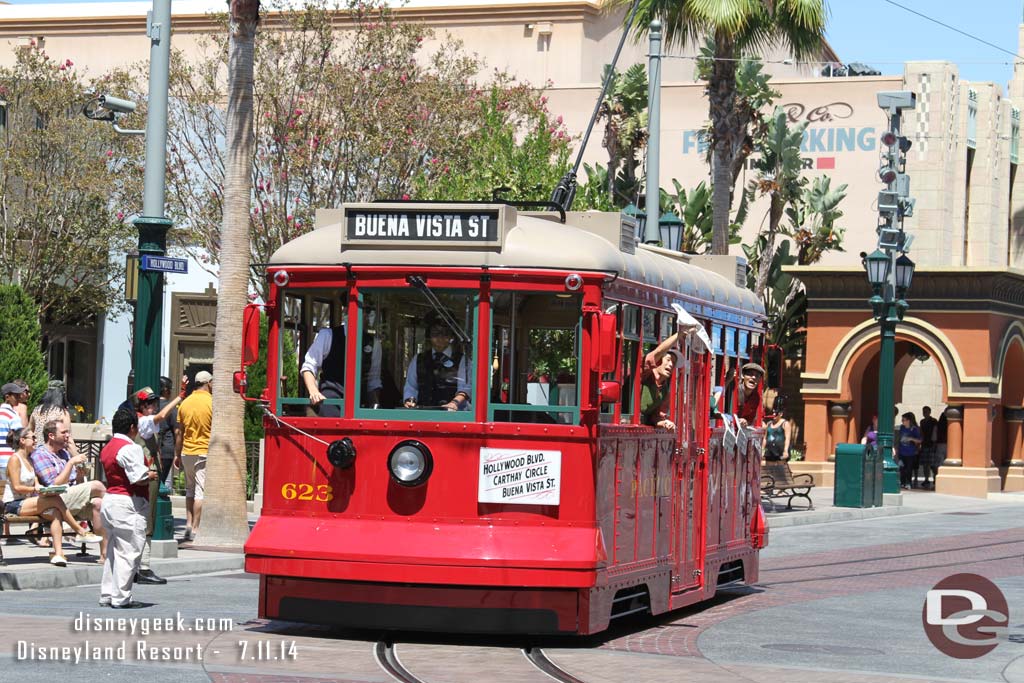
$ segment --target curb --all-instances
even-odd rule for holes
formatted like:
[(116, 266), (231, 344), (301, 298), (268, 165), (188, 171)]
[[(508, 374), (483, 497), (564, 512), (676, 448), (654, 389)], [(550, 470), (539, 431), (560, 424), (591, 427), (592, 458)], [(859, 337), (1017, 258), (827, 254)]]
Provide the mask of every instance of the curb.
[[(97, 564), (81, 563), (73, 561), (63, 568), (47, 566), (36, 569), (24, 569), (12, 572), (9, 567), (0, 569), (0, 591), (23, 590), (38, 590), (68, 588), (101, 583), (103, 567)], [(197, 557), (166, 559), (153, 558), (152, 567), (164, 578), (231, 570), (241, 570), (244, 564), (244, 554), (209, 553), (209, 557)]]
[(787, 513), (766, 513), (769, 529), (773, 529), (797, 526), (852, 521), (894, 516), (919, 511), (897, 506), (880, 507), (859, 509), (853, 508), (833, 509), (818, 511)]

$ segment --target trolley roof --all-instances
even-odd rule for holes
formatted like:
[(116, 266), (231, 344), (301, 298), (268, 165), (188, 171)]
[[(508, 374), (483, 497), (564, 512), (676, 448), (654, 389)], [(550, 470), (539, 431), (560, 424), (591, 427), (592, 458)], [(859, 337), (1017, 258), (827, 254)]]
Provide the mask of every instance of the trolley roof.
[[(535, 215), (518, 214), (512, 207), (501, 206), (506, 225), (502, 242), (496, 247), (489, 248), (472, 245), (442, 248), (425, 244), (412, 248), (402, 245), (380, 244), (378, 248), (354, 248), (345, 244), (345, 217), (342, 209), (318, 210), (316, 229), (293, 240), (279, 248), (270, 259), (269, 266), (296, 265), (339, 266), (343, 264), (381, 266), (385, 265), (552, 269), (563, 271), (596, 271), (617, 275), (621, 278), (658, 287), (707, 303), (741, 310), (753, 316), (764, 316), (763, 305), (752, 291), (737, 286), (718, 274), (643, 248), (628, 254), (597, 232)], [(455, 206), (440, 205), (439, 210), (444, 211)], [(434, 205), (412, 204), (418, 208)]]

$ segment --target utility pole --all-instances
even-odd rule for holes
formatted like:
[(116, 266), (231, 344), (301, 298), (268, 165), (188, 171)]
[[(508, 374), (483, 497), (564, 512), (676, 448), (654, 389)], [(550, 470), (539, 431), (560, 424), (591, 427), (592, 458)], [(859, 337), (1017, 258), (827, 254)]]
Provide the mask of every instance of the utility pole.
[(649, 28), (649, 74), (648, 111), (649, 115), (646, 190), (646, 221), (643, 238), (644, 243), (659, 243), (661, 239), (659, 224), (660, 216), (660, 103), (662, 56), (662, 23), (658, 20), (653, 20)]

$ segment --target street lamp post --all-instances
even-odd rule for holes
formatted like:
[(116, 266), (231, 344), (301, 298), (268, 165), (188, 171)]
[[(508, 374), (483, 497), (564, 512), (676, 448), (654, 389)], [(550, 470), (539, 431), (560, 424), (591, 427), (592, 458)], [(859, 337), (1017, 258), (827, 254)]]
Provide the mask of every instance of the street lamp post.
[[(146, 136), (143, 207), (141, 213), (133, 222), (139, 233), (138, 245), (136, 299), (134, 308), (133, 371), (134, 391), (144, 387), (158, 388), (161, 354), (164, 281), (163, 272), (142, 268), (143, 256), (161, 257), (166, 254), (167, 234), (173, 222), (165, 216), (165, 188), (171, 23), (171, 0), (153, 0), (153, 8), (147, 17), (147, 35), (151, 42), (149, 91), (149, 105), (145, 131), (121, 129), (116, 123), (117, 115), (129, 114), (136, 109), (135, 103), (108, 95), (102, 95), (87, 104), (83, 112), (87, 118), (113, 122), (116, 133)], [(166, 478), (160, 478), (158, 499), (155, 503), (153, 540), (164, 541), (167, 548), (161, 552), (164, 557), (177, 556), (177, 547), (173, 540), (173, 520)]]
[(868, 278), (875, 294), (869, 300), (875, 320), (879, 322), (881, 336), (878, 405), (878, 420), (877, 443), (883, 458), (883, 492), (890, 493), (899, 493), (899, 469), (893, 457), (894, 445), (894, 372), (895, 332), (896, 324), (902, 320), (908, 305), (904, 298), (912, 277), (914, 264), (904, 253), (895, 259), (895, 252), (886, 253), (877, 249), (865, 259)]
[(910, 286), (915, 263), (906, 256), (913, 238), (903, 231), (903, 219), (913, 214), (914, 200), (909, 197), (909, 176), (905, 173), (906, 154), (912, 144), (899, 132), (903, 110), (916, 108), (916, 96), (910, 91), (887, 91), (877, 93), (878, 105), (887, 112), (889, 128), (882, 136), (883, 162), (877, 176), (887, 187), (878, 194), (878, 248), (863, 260), (874, 295), (869, 299), (874, 319), (880, 324), (880, 336), (877, 444), (883, 458), (883, 493), (896, 493), (900, 491), (899, 468), (894, 459), (894, 387), (895, 329), (909, 307), (904, 298)]
[[(169, 69), (171, 29), (171, 0), (155, 0), (147, 24), (147, 30), (151, 43), (149, 97), (146, 131), (146, 152), (143, 213), (133, 221), (139, 232), (139, 255), (165, 256), (168, 232), (173, 222), (165, 216), (165, 188)], [(162, 272), (146, 270), (139, 273), (138, 294), (135, 317), (134, 379), (136, 389), (143, 386), (158, 387), (162, 336), (162, 312), (164, 277)]]

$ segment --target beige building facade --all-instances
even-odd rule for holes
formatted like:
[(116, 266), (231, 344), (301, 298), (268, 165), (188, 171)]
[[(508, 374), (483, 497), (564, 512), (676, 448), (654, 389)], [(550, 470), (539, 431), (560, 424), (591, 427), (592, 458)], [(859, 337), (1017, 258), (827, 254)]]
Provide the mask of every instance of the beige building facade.
[[(803, 372), (802, 387), (787, 386), (786, 393), (801, 391), (807, 410), (799, 409), (808, 469), (828, 483), (836, 438), (856, 439), (876, 400), (870, 388), (848, 380), (851, 368), (867, 369), (878, 345), (866, 301), (870, 294), (858, 254), (875, 250), (880, 135), (888, 123), (875, 101), (878, 91), (908, 89), (917, 93), (918, 108), (904, 117), (904, 132), (914, 142), (907, 161), (917, 210), (905, 225), (915, 238), (910, 254), (929, 283), (927, 303), (915, 301), (916, 284), (909, 293), (911, 307), (929, 306), (938, 317), (920, 324), (944, 334), (907, 333), (901, 339), (897, 396), (902, 410), (931, 405), (937, 414), (951, 404), (961, 411), (979, 410), (964, 422), (963, 442), (986, 452), (988, 460), (960, 486), (966, 456), (942, 469), (945, 490), (982, 495), (1015, 484), (1007, 469), (1024, 460), (1019, 432), (1007, 426), (1024, 413), (1024, 401), (1002, 395), (1002, 373), (1021, 315), (1014, 298), (1024, 259), (1024, 193), (1017, 175), (1021, 107), (1024, 102), (1024, 76), (1019, 67), (1006, 95), (998, 84), (961, 82), (955, 63), (911, 62), (900, 76), (820, 78), (824, 63), (797, 64), (777, 49), (763, 56), (781, 105), (793, 121), (808, 122), (802, 148), (808, 177), (827, 173), (834, 185), (848, 185), (843, 207), (844, 251), (827, 254), (821, 264), (805, 272), (810, 305), (807, 357), (795, 361)], [(621, 15), (604, 15), (597, 0), (412, 0), (396, 10), (401, 17), (430, 25), (438, 34), (425, 50), (438, 46), (442, 35), (449, 33), (493, 67), (548, 89), (549, 107), (578, 135), (585, 128), (599, 90), (599, 77), (621, 34)], [(34, 40), (56, 58), (67, 59), (93, 74), (147, 60), (146, 2), (0, 6), (0, 64), (12, 62), (14, 46)], [(708, 115), (702, 85), (693, 81), (696, 48), (669, 49), (664, 66), (660, 170), (663, 187), (672, 188), (672, 178), (688, 189), (709, 177), (700, 131)], [(173, 47), (191, 53), (202, 35), (221, 29), (211, 12), (224, 9), (223, 1), (185, 0), (173, 2)], [(945, 285), (976, 272), (990, 273), (992, 286), (968, 300), (957, 300), (958, 287)], [(646, 60), (646, 43), (629, 42), (618, 68)], [(748, 241), (761, 226), (767, 207), (761, 202), (752, 208), (744, 237)], [(584, 159), (589, 163), (607, 161), (597, 130)], [(970, 372), (964, 354), (984, 354), (982, 366)], [(969, 392), (954, 380), (959, 367), (971, 379)], [(261, 30), (273, 30), (277, 21), (272, 13), (265, 16)], [(337, 21), (342, 28), (350, 19), (339, 13)], [(829, 50), (824, 60), (840, 62)], [(950, 335), (935, 326), (953, 326)]]

